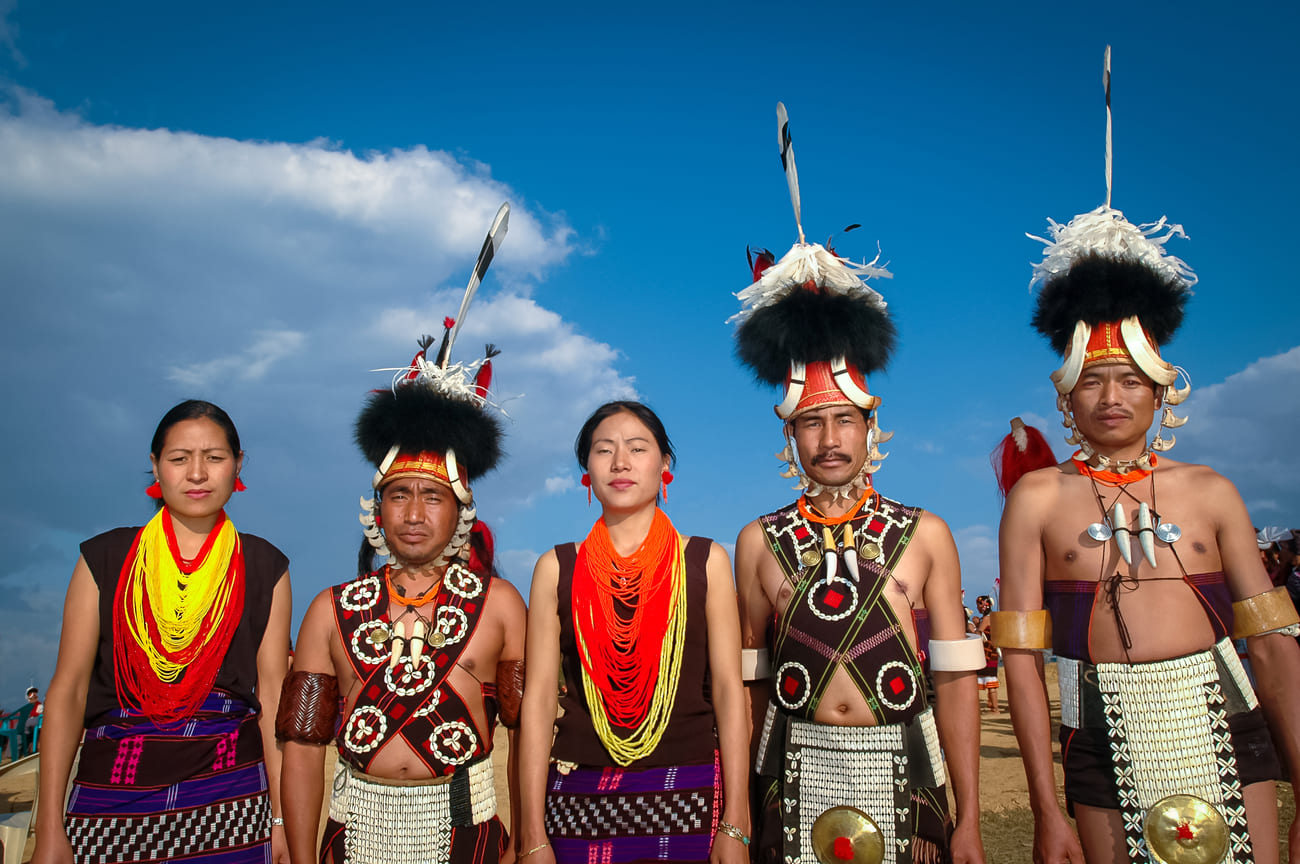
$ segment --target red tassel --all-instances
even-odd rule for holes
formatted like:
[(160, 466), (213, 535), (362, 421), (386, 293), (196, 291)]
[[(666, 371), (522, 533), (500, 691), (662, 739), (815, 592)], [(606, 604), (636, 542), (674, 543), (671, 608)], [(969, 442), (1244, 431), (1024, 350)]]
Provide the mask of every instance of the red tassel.
[(591, 479), (589, 473), (584, 473), (581, 477), (580, 481), (583, 486), (587, 488), (587, 498), (589, 507), (592, 501), (591, 485)]
[(486, 398), (490, 386), (492, 375), (492, 365), (490, 360), (485, 360), (478, 371), (475, 381), (475, 389), (476, 395), (480, 398)]
[(146, 492), (147, 496), (153, 499), (159, 500), (162, 499), (163, 495), (159, 481), (155, 480), (154, 483), (147, 487)]
[(241, 479), (237, 475), (233, 490), (237, 492), (248, 491), (246, 486)]
[(489, 528), (482, 521), (476, 521), (471, 530), (471, 535), (469, 545), (469, 557), (467, 565), (471, 572), (483, 574), (491, 573), (494, 561), (494, 538)]
[(775, 257), (773, 253), (766, 249), (761, 249), (754, 251), (747, 248), (747, 258), (751, 267), (754, 282), (757, 282), (766, 270), (775, 264)]
[[(1056, 458), (1041, 432), (1034, 427), (1025, 425), (1018, 416), (1011, 421), (1012, 432), (1003, 439), (990, 455), (990, 460), (996, 476), (1000, 494), (1004, 500), (1017, 481), (1029, 472), (1057, 464)], [(1025, 443), (1023, 451), (1017, 444), (1015, 440), (1017, 430), (1023, 430)]]
[(673, 481), (675, 479), (673, 474), (669, 470), (664, 470), (661, 475), (661, 494), (664, 501), (666, 502), (667, 498), (667, 488)]
[(450, 330), (455, 324), (455, 319), (449, 316), (444, 318), (444, 329)]

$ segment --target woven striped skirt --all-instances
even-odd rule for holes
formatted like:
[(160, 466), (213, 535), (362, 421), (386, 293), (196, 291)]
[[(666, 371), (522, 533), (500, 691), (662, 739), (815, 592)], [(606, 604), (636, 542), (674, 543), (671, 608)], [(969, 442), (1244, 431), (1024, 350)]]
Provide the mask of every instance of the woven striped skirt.
[(707, 862), (721, 815), (722, 802), (720, 765), (716, 751), (712, 763), (633, 771), (615, 768), (578, 767), (563, 774), (552, 764), (548, 777), (545, 820), (547, 833), (558, 864), (630, 864), (643, 861)]
[(145, 718), (116, 709), (105, 724), (87, 730), (67, 810), (66, 828), (78, 864), (110, 864), (121, 861), (198, 861), (215, 864), (270, 864), (270, 808), (258, 714), (250, 706), (222, 692), (213, 691), (192, 718), (177, 726), (161, 729)]

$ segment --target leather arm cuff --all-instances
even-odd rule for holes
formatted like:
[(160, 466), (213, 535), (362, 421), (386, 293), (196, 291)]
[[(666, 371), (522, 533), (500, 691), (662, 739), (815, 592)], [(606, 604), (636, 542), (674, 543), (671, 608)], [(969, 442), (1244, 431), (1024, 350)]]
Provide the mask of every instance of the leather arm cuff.
[(998, 611), (990, 613), (990, 621), (991, 627), (990, 640), (994, 646), (1004, 649), (1037, 650), (1049, 650), (1052, 646), (1052, 623), (1049, 613), (1044, 609), (1024, 611)]
[(284, 682), (275, 722), (275, 733), (277, 740), (319, 745), (329, 744), (335, 738), (335, 727), (339, 712), (339, 697), (337, 677), (328, 674), (293, 670)]
[(497, 695), (499, 706), (499, 714), (502, 724), (510, 729), (518, 729), (521, 703), (523, 695), (525, 675), (525, 659), (500, 661), (497, 666)]
[(1232, 607), (1234, 624), (1232, 638), (1245, 638), (1282, 630), (1300, 623), (1300, 618), (1284, 585), (1233, 603)]

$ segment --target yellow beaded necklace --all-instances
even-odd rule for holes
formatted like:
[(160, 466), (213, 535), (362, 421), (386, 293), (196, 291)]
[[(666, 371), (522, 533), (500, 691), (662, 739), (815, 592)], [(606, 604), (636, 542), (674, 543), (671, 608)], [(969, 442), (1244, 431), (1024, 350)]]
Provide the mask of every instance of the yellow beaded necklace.
[(171, 550), (164, 521), (167, 511), (163, 509), (140, 531), (137, 553), (131, 566), (126, 601), (126, 622), (130, 636), (144, 654), (158, 679), (168, 683), (175, 682), (194, 655), (205, 647), (221, 629), (212, 625), (223, 620), (236, 582), (229, 575), (231, 560), (239, 548), (239, 536), (231, 521), (223, 517), (209, 548), (201, 552), (197, 565), (187, 573)]

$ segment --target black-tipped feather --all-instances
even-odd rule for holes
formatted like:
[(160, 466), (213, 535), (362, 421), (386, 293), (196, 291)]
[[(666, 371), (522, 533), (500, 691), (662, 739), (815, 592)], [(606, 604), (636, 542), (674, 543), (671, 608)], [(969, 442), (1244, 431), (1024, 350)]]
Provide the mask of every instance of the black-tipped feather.
[(370, 393), (355, 426), (354, 439), (371, 464), (379, 465), (395, 442), (405, 452), (454, 450), (458, 463), (468, 476), (467, 482), (471, 482), (493, 468), (502, 456), (501, 441), (502, 431), (496, 418), (468, 402), (443, 396), (423, 384), (399, 384), (399, 396), (387, 389)]
[(1032, 326), (1049, 339), (1054, 350), (1063, 355), (1069, 346), (1076, 322), (1082, 320), (1092, 326), (1105, 322), (1113, 322), (1136, 315), (1155, 343), (1161, 345), (1167, 343), (1182, 323), (1185, 303), (1190, 293), (1184, 282), (1176, 277), (1165, 277), (1146, 266), (1130, 259), (1119, 259), (1093, 254), (1082, 257), (1065, 272), (1049, 279), (1039, 293)]
[(756, 310), (739, 326), (736, 336), (736, 353), (739, 360), (751, 368), (759, 380), (776, 385), (783, 384), (792, 362), (830, 361), (842, 356), (865, 375), (885, 368), (895, 346), (896, 330), (885, 311), (857, 299), (800, 289), (776, 304)]

